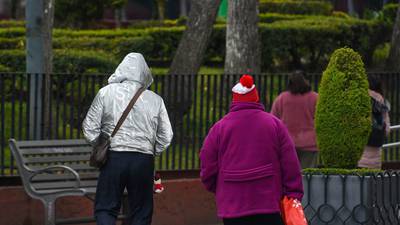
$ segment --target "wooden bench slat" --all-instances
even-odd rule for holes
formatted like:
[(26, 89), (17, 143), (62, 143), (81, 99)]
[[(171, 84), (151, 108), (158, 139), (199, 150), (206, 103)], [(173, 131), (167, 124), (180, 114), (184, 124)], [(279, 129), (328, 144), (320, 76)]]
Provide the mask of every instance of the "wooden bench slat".
[(80, 147), (56, 147), (36, 148), (27, 148), (21, 149), (19, 150), (21, 154), (22, 154), (25, 156), (29, 155), (42, 154), (73, 154), (86, 153), (90, 153), (92, 150), (93, 149), (89, 146), (82, 146)]
[[(88, 163), (82, 163), (78, 164), (74, 163), (69, 163), (71, 164), (64, 164), (67, 166), (75, 170), (79, 173), (80, 170), (88, 170), (93, 171), (95, 172), (99, 170), (95, 168), (90, 166)], [(42, 165), (36, 165), (38, 164), (33, 165), (29, 165), (28, 167), (34, 170), (38, 170), (43, 169), (49, 166), (58, 165), (64, 165), (59, 163), (53, 163), (55, 164), (48, 163), (50, 164)], [(60, 170), (62, 170), (61, 168)]]
[[(41, 174), (34, 177), (32, 181), (35, 182), (52, 181), (69, 180), (73, 180), (76, 178), (70, 173), (66, 173), (62, 174)], [(98, 179), (99, 173), (97, 172), (92, 172), (88, 173), (81, 173), (79, 174), (81, 181), (92, 179)]]
[(50, 156), (42, 157), (44, 156), (30, 157), (26, 157), (24, 158), (24, 162), (29, 165), (36, 163), (40, 163), (61, 162), (72, 162), (83, 161), (87, 162), (89, 160), (90, 156), (89, 154), (84, 154), (86, 155), (80, 154), (82, 155), (70, 155), (54, 156)]
[(21, 149), (24, 148), (39, 148), (54, 147), (61, 146), (65, 147), (78, 146), (85, 146), (85, 145), (89, 146), (91, 145), (84, 140), (82, 139), (72, 139), (70, 140), (45, 140), (25, 141), (16, 141), (16, 143), (17, 147)]
[[(59, 189), (74, 188), (76, 184), (76, 182), (74, 181), (61, 181), (59, 182), (48, 182), (32, 183), (33, 187), (38, 190), (46, 190), (53, 189), (51, 190)], [(92, 187), (96, 187), (97, 183), (97, 180), (89, 180), (87, 181), (81, 181), (81, 188)]]

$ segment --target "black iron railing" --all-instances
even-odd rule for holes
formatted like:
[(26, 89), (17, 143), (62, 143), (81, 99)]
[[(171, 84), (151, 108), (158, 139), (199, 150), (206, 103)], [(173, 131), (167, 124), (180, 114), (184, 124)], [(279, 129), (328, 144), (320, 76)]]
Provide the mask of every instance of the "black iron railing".
[(400, 172), (383, 172), (369, 175), (343, 175), (303, 174), (304, 197), (302, 203), (305, 213), (310, 225), (330, 224), (331, 225), (349, 225), (362, 224), (367, 225), (388, 224), (395, 225), (400, 224)]
[[(9, 74), (0, 74), (0, 176), (9, 175), (17, 175), (13, 159), (7, 144), (8, 138), (14, 138), (18, 140), (31, 139), (82, 139), (81, 124), (93, 98), (99, 89), (107, 84), (108, 75), (60, 74), (51, 75), (51, 82), (50, 101), (44, 105), (44, 92), (42, 87), (32, 94), (33, 87), (39, 85), (42, 75), (38, 74), (26, 75), (28, 74), (7, 73)], [(199, 162), (198, 153), (204, 137), (211, 126), (228, 112), (231, 99), (231, 89), (241, 75), (156, 75), (150, 89), (162, 96), (167, 106), (175, 135), (172, 144), (167, 151), (158, 158), (156, 163), (159, 170), (182, 170), (199, 168)], [(260, 74), (254, 76), (256, 86), (259, 92), (261, 101), (268, 112), (273, 101), (278, 94), (286, 89), (288, 74)], [(400, 74), (382, 73), (386, 88), (386, 96), (392, 104), (391, 118), (392, 124), (399, 124), (400, 114)], [(400, 148), (392, 148), (384, 150), (384, 161), (400, 161)], [(307, 75), (312, 85), (313, 89), (317, 91), (321, 74), (311, 74)], [(389, 143), (399, 139), (399, 130), (389, 137)], [(45, 114), (46, 108), (49, 113)]]

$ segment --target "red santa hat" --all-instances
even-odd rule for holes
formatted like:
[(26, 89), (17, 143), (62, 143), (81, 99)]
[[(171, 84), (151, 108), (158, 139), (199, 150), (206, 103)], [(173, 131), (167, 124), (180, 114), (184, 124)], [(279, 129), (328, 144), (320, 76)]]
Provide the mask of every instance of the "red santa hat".
[(250, 75), (245, 74), (240, 78), (239, 83), (238, 83), (232, 88), (233, 96), (233, 101), (236, 102), (259, 102), (259, 98), (257, 89), (255, 87), (254, 81), (252, 76)]

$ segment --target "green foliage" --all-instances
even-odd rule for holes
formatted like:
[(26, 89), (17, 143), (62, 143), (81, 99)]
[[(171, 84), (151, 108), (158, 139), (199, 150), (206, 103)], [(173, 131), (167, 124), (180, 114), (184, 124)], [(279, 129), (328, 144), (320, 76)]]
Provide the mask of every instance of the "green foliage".
[(0, 20), (0, 28), (15, 27), (25, 27), (25, 21), (17, 20)]
[(271, 13), (294, 14), (320, 15), (331, 15), (333, 8), (332, 4), (327, 1), (309, 0), (260, 0), (260, 4), (259, 9), (261, 13), (271, 12)]
[(361, 176), (366, 175), (366, 176), (371, 175), (373, 175), (380, 172), (384, 172), (382, 170), (374, 169), (349, 169), (329, 168), (305, 168), (307, 169), (303, 169), (302, 171), (304, 175), (309, 174), (313, 174), (332, 175), (357, 175)]
[(398, 7), (399, 9), (399, 4), (395, 4), (391, 3), (393, 4), (387, 4), (383, 7), (382, 11), (381, 18), (384, 22), (390, 24), (388, 25), (393, 26), (394, 22), (396, 18)]
[(375, 50), (373, 54), (373, 62), (372, 64), (375, 69), (382, 69), (383, 72), (384, 70), (385, 64), (387, 59), (389, 55), (390, 47), (390, 43), (385, 43), (383, 44), (378, 46)]
[[(91, 72), (106, 73), (114, 70), (117, 64), (117, 62), (114, 57), (102, 52), (96, 51), (68, 50), (54, 50), (54, 73), (80, 73)], [(24, 72), (26, 64), (26, 58), (25, 51), (21, 50), (4, 50), (0, 52), (0, 64), (12, 69), (13, 72)]]
[[(262, 46), (263, 71), (287, 71), (300, 68), (310, 71), (321, 71), (327, 64), (329, 55), (336, 49), (345, 46), (349, 46), (361, 53), (367, 65), (372, 62), (372, 56), (376, 47), (390, 39), (392, 29), (380, 21), (371, 21), (352, 18), (341, 15), (332, 16), (306, 15), (289, 15), (268, 13), (259, 15), (266, 23), (259, 23)], [(72, 49), (104, 52), (116, 59), (122, 59), (125, 54), (134, 51), (143, 53), (149, 63), (156, 62), (167, 63), (172, 60), (184, 30), (185, 26), (165, 26), (161, 27), (110, 30), (112, 29), (91, 30), (55, 29), (53, 33), (53, 45), (55, 49)], [(205, 55), (205, 63), (223, 63), (225, 55), (225, 24), (221, 23), (214, 26), (214, 30)], [(23, 50), (25, 46), (25, 28), (0, 28), (0, 49), (18, 49)]]
[(10, 68), (1, 64), (0, 65), (0, 72), (11, 72)]
[(329, 63), (323, 74), (319, 89), (319, 99), (317, 105), (315, 121), (317, 136), (317, 143), (320, 150), (322, 161), (325, 167), (342, 168), (356, 168), (357, 163), (361, 156), (368, 139), (371, 127), (371, 107), (370, 98), (368, 94), (368, 82), (363, 62), (360, 55), (350, 48), (342, 48), (335, 51), (332, 55)]
[(79, 0), (56, 0), (55, 3), (55, 10), (54, 17), (56, 26), (67, 27), (75, 27), (79, 28), (84, 27), (88, 27), (90, 23), (91, 23), (102, 18), (104, 12), (107, 7), (118, 8), (122, 7), (126, 2), (126, 0), (87, 0), (83, 1)]

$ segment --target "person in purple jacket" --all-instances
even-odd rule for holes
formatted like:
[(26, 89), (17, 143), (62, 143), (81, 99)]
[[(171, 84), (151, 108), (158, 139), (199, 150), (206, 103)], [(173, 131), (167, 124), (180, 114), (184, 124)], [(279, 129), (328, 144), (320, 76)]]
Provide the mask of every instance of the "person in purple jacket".
[(250, 75), (244, 75), (240, 78), (240, 82), (233, 87), (233, 101), (230, 108), (230, 112), (226, 115), (211, 128), (204, 142), (200, 154), (201, 166), (200, 179), (208, 191), (215, 193), (217, 206), (218, 216), (223, 219), (224, 225), (246, 225), (250, 224), (255, 225), (283, 225), (280, 213), (280, 202), (284, 195), (302, 201), (303, 191), (301, 171), (294, 144), (289, 135), (286, 127), (280, 120), (265, 111), (263, 105), (259, 103), (258, 92)]

